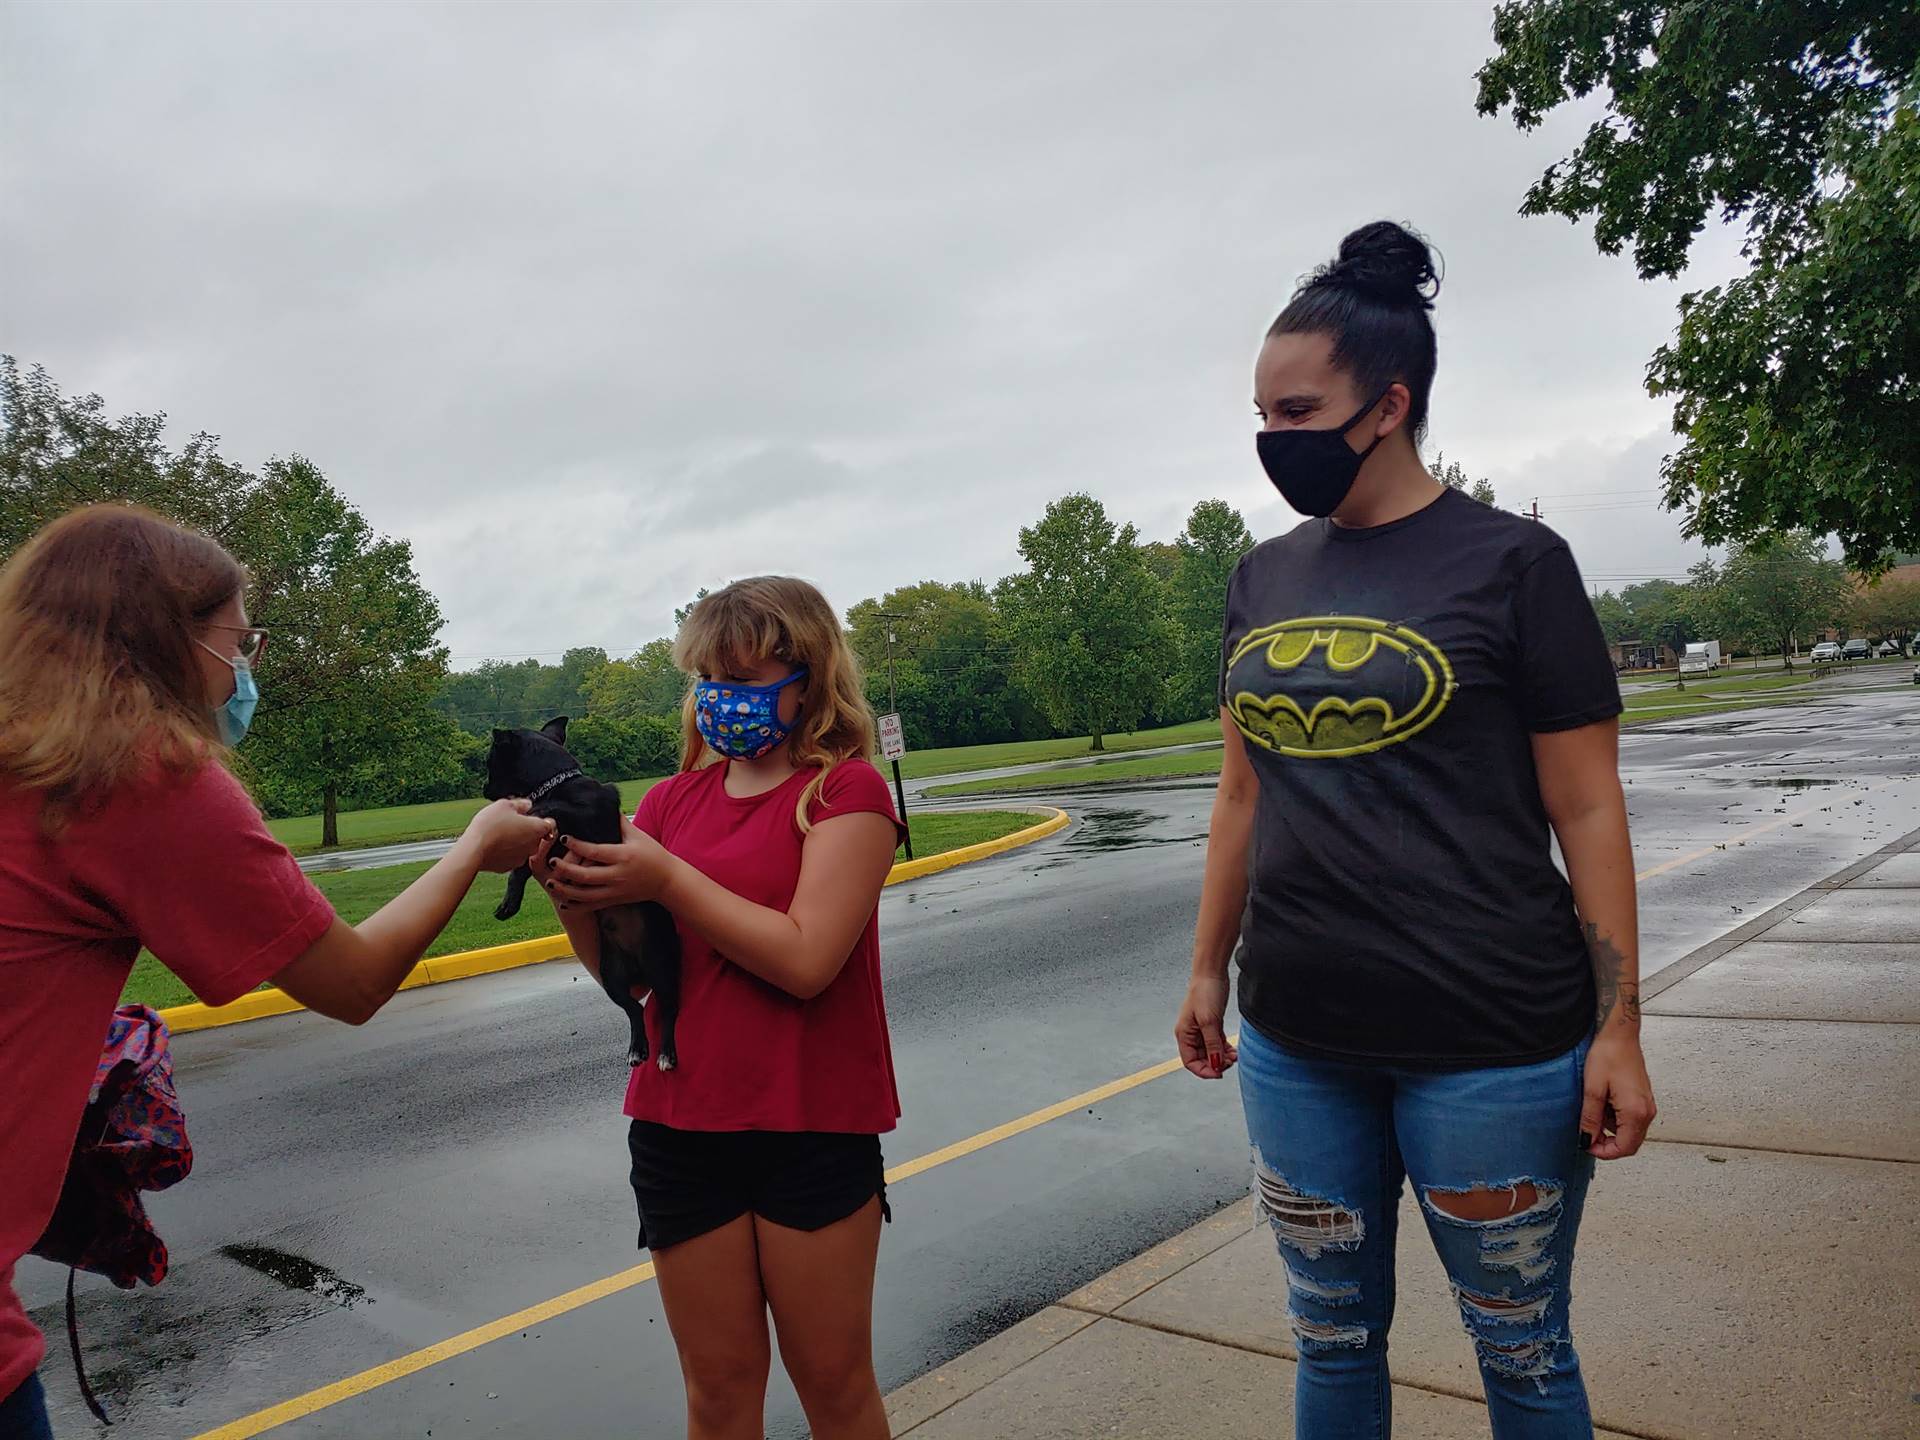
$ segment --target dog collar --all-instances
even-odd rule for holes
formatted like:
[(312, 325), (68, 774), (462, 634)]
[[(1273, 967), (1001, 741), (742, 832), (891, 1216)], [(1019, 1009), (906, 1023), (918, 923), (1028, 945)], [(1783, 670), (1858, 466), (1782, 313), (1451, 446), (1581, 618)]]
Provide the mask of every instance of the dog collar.
[(576, 768), (561, 773), (545, 781), (527, 796), (530, 803), (536, 802), (561, 784), (571, 779), (583, 776), (583, 770)]

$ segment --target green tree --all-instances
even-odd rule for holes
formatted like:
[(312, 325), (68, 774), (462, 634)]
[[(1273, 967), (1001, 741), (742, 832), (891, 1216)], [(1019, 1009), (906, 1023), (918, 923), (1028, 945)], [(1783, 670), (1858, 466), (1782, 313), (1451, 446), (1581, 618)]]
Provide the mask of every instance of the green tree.
[(1478, 109), (1532, 129), (1560, 105), (1604, 92), (1607, 109), (1572, 155), (1552, 165), (1527, 194), (1522, 213), (1594, 219), (1597, 246), (1610, 255), (1630, 246), (1642, 277), (1677, 277), (1711, 214), (1745, 222), (1750, 272), (1728, 284), (1683, 296), (1677, 335), (1649, 363), (1648, 390), (1673, 399), (1681, 448), (1663, 464), (1668, 508), (1687, 510), (1686, 533), (1719, 544), (1801, 529), (1840, 536), (1850, 566), (1875, 574), (1895, 551), (1920, 546), (1920, 216), (1913, 196), (1920, 163), (1920, 28), (1912, 0), (1747, 0), (1727, 4), (1639, 0), (1508, 0), (1495, 8), (1496, 55), (1479, 71)]
[(195, 433), (178, 454), (165, 445), (165, 414), (109, 418), (101, 396), (65, 397), (42, 366), (23, 372), (12, 355), (0, 355), (0, 558), (4, 558), (47, 523), (79, 505), (113, 500), (145, 506), (209, 535), (237, 553), (241, 543), (236, 531), (254, 477), (219, 456), (217, 436)]
[(1625, 587), (1620, 595), (1632, 619), (1631, 627), (1636, 633), (1628, 637), (1679, 651), (1699, 637), (1690, 596), (1686, 586), (1674, 581), (1657, 579)]
[(164, 415), (110, 418), (99, 396), (68, 399), (40, 367), (24, 373), (10, 356), (0, 361), (0, 559), (49, 520), (77, 505), (107, 501), (138, 503), (217, 538), (250, 569), (252, 617), (274, 631), (260, 674), (263, 697), (250, 736), (234, 761), (269, 814), (324, 808), (323, 840), (335, 844), (340, 797), (375, 803), (473, 792), (473, 747), (434, 706), (446, 676), (438, 607), (415, 575), (408, 545), (374, 536), (364, 520), (311, 463), (298, 457), (269, 463), (256, 475), (219, 457), (216, 437), (197, 433), (178, 454), (166, 445)]
[(576, 719), (588, 709), (588, 681), (592, 674), (608, 663), (609, 659), (604, 649), (597, 647), (577, 647), (566, 650), (558, 666), (542, 666), (530, 698), (535, 707), (549, 712), (545, 718), (564, 714)]
[(1430, 471), (1434, 478), (1447, 486), (1470, 494), (1472, 498), (1489, 506), (1496, 506), (1496, 497), (1493, 485), (1483, 477), (1472, 477), (1459, 462), (1447, 460), (1443, 452), (1436, 452)]
[(1059, 729), (1091, 735), (1091, 750), (1103, 750), (1105, 734), (1131, 730), (1152, 709), (1175, 651), (1173, 626), (1166, 613), (1166, 591), (1142, 557), (1133, 525), (1117, 529), (1096, 499), (1075, 493), (1051, 504), (1040, 522), (1021, 530), (1019, 548), (1028, 570), (1003, 581), (1000, 601), (1013, 645), (1015, 675)]
[(674, 614), (676, 630), (683, 625), (699, 602), (709, 594), (708, 588), (703, 586), (698, 588), (691, 600), (684, 606), (675, 608)]
[(1627, 640), (1642, 638), (1636, 634), (1632, 611), (1625, 601), (1609, 590), (1594, 596), (1591, 601), (1605, 637), (1610, 644)]
[(1148, 569), (1164, 584), (1172, 585), (1178, 572), (1182, 557), (1177, 544), (1160, 541), (1150, 541), (1140, 544), (1141, 556)]
[(663, 637), (649, 642), (629, 658), (604, 662), (587, 674), (584, 684), (587, 714), (631, 721), (643, 716), (677, 716), (687, 689), (687, 679), (673, 661), (673, 641)]
[(307, 809), (315, 799), (322, 813), (322, 845), (338, 844), (337, 816), (342, 795), (384, 802), (396, 788), (429, 771), (444, 784), (459, 779), (461, 749), (452, 741), (453, 722), (433, 706), (446, 675), (446, 653), (436, 640), (443, 621), (437, 603), (416, 576), (408, 543), (378, 535), (311, 462), (297, 457), (268, 462), (248, 496), (239, 549), (254, 575), (253, 617), (272, 631), (253, 742), (239, 752), (245, 770), (280, 809)]
[(1920, 631), (1920, 582), (1889, 579), (1883, 579), (1877, 583), (1864, 586), (1857, 595), (1851, 613), (1853, 632), (1877, 641), (1891, 639), (1905, 648)]
[(663, 713), (622, 716), (599, 714), (573, 720), (568, 727), (567, 745), (586, 773), (607, 781), (670, 773), (677, 767), (681, 734), (677, 720)]
[(535, 700), (532, 693), (542, 669), (537, 659), (529, 658), (517, 661), (486, 659), (473, 669), (449, 673), (436, 700), (436, 706), (470, 734), (484, 736), (495, 726), (508, 728), (537, 726), (556, 712), (547, 712)]
[[(989, 590), (979, 581), (956, 583), (927, 581), (858, 602), (847, 613), (849, 641), (864, 671), (869, 699), (882, 712), (896, 703), (909, 744), (915, 746), (965, 745), (1018, 738), (1017, 721), (1022, 711), (1012, 681), (1010, 648)], [(888, 675), (889, 629), (894, 676)]]
[(1227, 586), (1237, 565), (1255, 543), (1240, 513), (1224, 500), (1210, 499), (1196, 504), (1175, 544), (1179, 560), (1170, 585), (1171, 610), (1179, 652), (1169, 686), (1173, 719), (1188, 719), (1215, 713)]
[(1827, 556), (1821, 539), (1801, 532), (1769, 538), (1736, 548), (1719, 569), (1712, 593), (1714, 612), (1724, 625), (1741, 635), (1777, 647), (1791, 670), (1794, 646), (1844, 619), (1855, 592), (1844, 566)]

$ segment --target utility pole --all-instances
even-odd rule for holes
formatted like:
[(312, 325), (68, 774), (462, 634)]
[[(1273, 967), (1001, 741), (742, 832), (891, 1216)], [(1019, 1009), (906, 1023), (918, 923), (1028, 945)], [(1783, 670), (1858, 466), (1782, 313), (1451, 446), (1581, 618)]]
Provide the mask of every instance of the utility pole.
[[(902, 617), (894, 613), (882, 612), (881, 616), (886, 625), (887, 659), (889, 678), (890, 712), (898, 719), (897, 695), (897, 681), (893, 650), (896, 638), (894, 621)], [(907, 813), (901, 768), (897, 754), (890, 759), (902, 827), (907, 825)], [(904, 842), (906, 859), (910, 861), (914, 858), (910, 830)]]
[(1530, 510), (1522, 512), (1537, 523), (1542, 519), (1537, 496), (1533, 502)]

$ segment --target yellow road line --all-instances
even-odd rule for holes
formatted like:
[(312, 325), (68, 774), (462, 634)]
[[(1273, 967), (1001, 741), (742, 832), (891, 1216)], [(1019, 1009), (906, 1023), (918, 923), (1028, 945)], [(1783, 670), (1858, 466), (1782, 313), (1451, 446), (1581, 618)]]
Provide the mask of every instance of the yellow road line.
[[(653, 1280), (656, 1267), (649, 1261), (410, 1353), (197, 1435), (194, 1440), (245, 1440), (259, 1435), (571, 1311)], [(895, 1184), (1034, 1129), (1050, 1121), (1122, 1094), (1182, 1068), (1178, 1059), (1164, 1061), (904, 1163), (886, 1172), (887, 1183)]]
[(1084, 1109), (1181, 1069), (1181, 1062), (1175, 1057), (1029, 1114), (894, 1167), (886, 1173), (887, 1183), (894, 1184), (1024, 1133), (1077, 1110)]
[(349, 1398), (400, 1379), (590, 1303), (638, 1285), (654, 1277), (654, 1263), (646, 1262), (344, 1379), (199, 1435), (195, 1440), (243, 1440), (317, 1412)]

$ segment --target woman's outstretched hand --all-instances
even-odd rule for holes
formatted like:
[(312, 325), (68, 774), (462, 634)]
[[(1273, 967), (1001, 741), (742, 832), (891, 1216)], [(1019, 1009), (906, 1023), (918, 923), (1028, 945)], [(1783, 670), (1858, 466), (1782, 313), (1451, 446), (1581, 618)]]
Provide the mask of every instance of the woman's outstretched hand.
[(522, 798), (494, 801), (475, 814), (460, 839), (475, 850), (475, 861), (481, 871), (502, 873), (516, 869), (525, 862), (529, 849), (549, 841), (554, 833), (554, 821), (529, 815), (529, 801)]
[(677, 862), (658, 842), (624, 819), (619, 844), (592, 844), (568, 838), (565, 856), (556, 861), (549, 859), (550, 844), (542, 844), (531, 860), (534, 877), (548, 889), (556, 904), (594, 910), (617, 904), (659, 899)]
[(1237, 1062), (1237, 1051), (1227, 1040), (1223, 1029), (1229, 984), (1225, 976), (1215, 977), (1196, 977), (1192, 980), (1176, 1021), (1174, 1032), (1180, 1059), (1188, 1071), (1202, 1079), (1219, 1079)]

